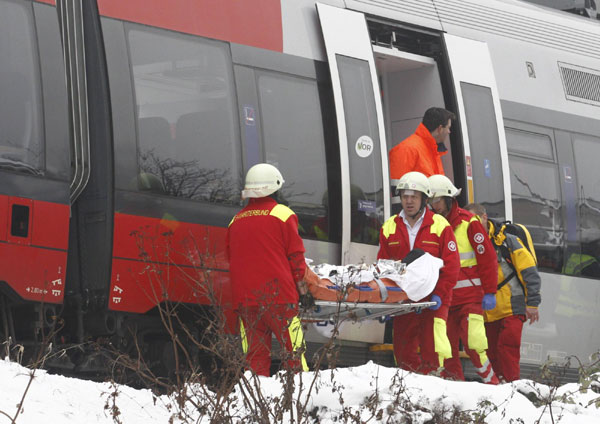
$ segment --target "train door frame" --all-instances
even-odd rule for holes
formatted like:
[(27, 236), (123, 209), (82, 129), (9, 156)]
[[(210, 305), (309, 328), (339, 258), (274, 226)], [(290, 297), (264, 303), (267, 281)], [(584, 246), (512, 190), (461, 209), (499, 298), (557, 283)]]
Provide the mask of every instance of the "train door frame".
[[(382, 88), (383, 105), (388, 143), (387, 147), (389, 151), (403, 140), (413, 134), (421, 122), (424, 112), (431, 106), (444, 104), (444, 92), (440, 75), (440, 68), (433, 57), (416, 54), (393, 47), (374, 44), (373, 51)], [(454, 152), (453, 146), (447, 144), (448, 154), (441, 156), (445, 172), (454, 182), (454, 168), (458, 168), (458, 156), (462, 150), (458, 149), (459, 153)], [(400, 197), (395, 195), (392, 199), (392, 214), (398, 211), (400, 207)], [(390, 192), (395, 193), (395, 188), (391, 180)]]
[[(498, 164), (487, 158), (484, 164), (473, 163), (472, 152), (471, 148), (475, 140), (470, 140), (469, 118), (466, 110), (465, 95), (462, 84), (466, 84), (489, 89), (493, 106), (500, 153), (500, 167), (502, 172), (504, 199), (504, 218), (512, 220), (512, 204), (508, 155), (502, 110), (491, 58), (487, 43), (444, 33), (443, 40), (457, 107), (456, 113), (462, 132), (462, 145), (464, 153), (468, 203), (481, 201), (475, 198), (475, 190), (473, 178), (478, 172), (479, 167), (484, 168)], [(489, 178), (490, 174), (485, 168), (481, 174)]]
[[(384, 220), (390, 215), (390, 197), (388, 177), (387, 147), (380, 90), (370, 38), (364, 14), (357, 12), (317, 3), (316, 7), (325, 43), (327, 58), (329, 64), (336, 110), (341, 166), (342, 192), (342, 233), (341, 264), (374, 261), (379, 246), (353, 242), (351, 238), (351, 217), (352, 199), (350, 179), (350, 157), (347, 126), (338, 61), (338, 56), (367, 62), (372, 86), (377, 128), (376, 134), (366, 134), (372, 138), (368, 141), (374, 150), (379, 147), (381, 157), (383, 210)], [(361, 136), (357, 143), (365, 136)]]

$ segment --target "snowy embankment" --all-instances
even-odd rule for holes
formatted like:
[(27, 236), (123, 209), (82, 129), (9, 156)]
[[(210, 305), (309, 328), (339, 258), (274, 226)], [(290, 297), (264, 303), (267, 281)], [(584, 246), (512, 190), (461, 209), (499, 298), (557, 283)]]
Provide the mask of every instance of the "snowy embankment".
[[(306, 395), (310, 390), (310, 399), (305, 410), (311, 414), (304, 422), (399, 422), (408, 417), (406, 422), (423, 423), (433, 418), (445, 417), (441, 422), (459, 417), (465, 422), (482, 418), (485, 423), (600, 423), (600, 392), (589, 390), (583, 393), (579, 384), (568, 384), (555, 388), (525, 380), (498, 386), (489, 386), (474, 382), (451, 382), (436, 377), (418, 375), (369, 363), (359, 367), (322, 371), (310, 389), (315, 373), (306, 373), (295, 376), (296, 390), (292, 397), (295, 401), (306, 402)], [(211, 405), (211, 393), (205, 391), (198, 397), (193, 395), (182, 411), (173, 397), (155, 396), (148, 390), (138, 390), (108, 383), (97, 383), (50, 374), (38, 369), (30, 380), (31, 371), (12, 362), (0, 361), (0, 423), (10, 423), (27, 389), (16, 423), (111, 423), (138, 424), (181, 422), (210, 422), (211, 407), (203, 411), (206, 415), (202, 417), (199, 406)], [(258, 420), (243, 402), (253, 390), (238, 384), (225, 403), (224, 414), (232, 422), (253, 422)], [(263, 398), (280, 404), (285, 379), (276, 377), (252, 379), (246, 374), (254, 389), (258, 384)], [(292, 422), (287, 412), (278, 419), (272, 418), (270, 422)], [(274, 407), (262, 413), (274, 413), (278, 408)], [(295, 410), (293, 422), (297, 422)]]

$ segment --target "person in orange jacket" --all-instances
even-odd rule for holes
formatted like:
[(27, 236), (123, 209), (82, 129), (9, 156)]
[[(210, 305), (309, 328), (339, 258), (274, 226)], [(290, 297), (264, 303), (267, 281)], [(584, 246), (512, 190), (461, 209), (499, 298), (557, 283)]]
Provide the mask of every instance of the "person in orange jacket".
[(415, 171), (423, 173), (427, 177), (437, 174), (444, 174), (441, 157), (447, 153), (447, 148), (444, 144), (449, 135), (452, 122), (456, 117), (454, 113), (442, 108), (432, 107), (425, 112), (421, 123), (413, 134), (402, 141), (390, 150), (389, 155), (390, 178), (392, 198), (392, 209), (394, 213), (400, 209), (400, 200), (399, 195), (395, 190), (400, 178), (408, 172)]
[(434, 175), (429, 177), (432, 194), (430, 203), (434, 211), (444, 216), (452, 226), (458, 245), (461, 266), (457, 282), (453, 289), (452, 302), (450, 306), (447, 323), (448, 337), (452, 347), (452, 358), (445, 360), (443, 376), (458, 380), (465, 380), (459, 356), (459, 339), (483, 383), (498, 385), (499, 381), (487, 356), (488, 342), (486, 336), (483, 311), (493, 309), (497, 303), (495, 298), (498, 276), (498, 264), (494, 248), (483, 225), (473, 213), (459, 207), (456, 198), (462, 190), (456, 188), (449, 178), (443, 175)]
[(282, 187), (284, 180), (278, 169), (269, 164), (262, 163), (252, 166), (247, 174), (242, 197), (250, 199), (248, 205), (235, 215), (229, 225), (226, 238), (226, 249), (229, 260), (233, 301), (240, 318), (240, 333), (249, 368), (258, 375), (269, 376), (271, 363), (271, 338), (274, 334), (286, 355), (288, 369), (308, 371), (304, 353), (304, 338), (298, 314), (299, 295), (306, 299), (310, 297), (303, 279), (311, 272), (305, 262), (303, 242), (298, 233), (298, 219), (292, 210), (278, 202), (271, 196)]
[(393, 318), (393, 343), (394, 355), (397, 365), (404, 369), (425, 374), (438, 370), (451, 355), (451, 350), (446, 331), (446, 321), (452, 296), (452, 288), (456, 282), (460, 265), (456, 241), (450, 225), (444, 217), (434, 213), (427, 208), (427, 200), (431, 193), (427, 177), (420, 172), (409, 172), (400, 178), (397, 188), (400, 192), (403, 210), (386, 221), (380, 231), (380, 248), (378, 254), (378, 259), (404, 260), (409, 253), (415, 249), (420, 249), (444, 261), (439, 273), (439, 278), (432, 294), (420, 301), (434, 301), (435, 305), (420, 313), (411, 313)]

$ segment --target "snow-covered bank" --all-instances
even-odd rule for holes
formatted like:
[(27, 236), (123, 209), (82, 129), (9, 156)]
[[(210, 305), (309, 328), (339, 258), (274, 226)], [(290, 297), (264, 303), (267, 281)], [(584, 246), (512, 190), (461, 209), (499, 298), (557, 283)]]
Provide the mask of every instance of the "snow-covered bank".
[[(307, 409), (321, 423), (367, 421), (371, 423), (384, 422), (400, 422), (404, 416), (414, 423), (427, 422), (435, 414), (443, 414), (447, 417), (460, 413), (463, 418), (484, 416), (485, 423), (600, 423), (600, 410), (596, 405), (600, 400), (600, 393), (589, 390), (583, 394), (578, 384), (567, 384), (556, 389), (526, 380), (498, 386), (490, 386), (472, 382), (451, 382), (436, 377), (418, 375), (369, 363), (359, 367), (322, 371), (311, 394)], [(166, 396), (155, 397), (150, 391), (103, 383), (97, 383), (54, 375), (38, 370), (25, 398), (21, 414), (17, 418), (16, 423), (106, 423), (121, 422), (125, 424), (183, 422), (177, 415), (178, 408), (174, 400)], [(14, 363), (0, 360), (0, 412), (0, 423), (12, 421), (6, 416), (14, 417), (29, 380), (30, 371)], [(248, 420), (249, 412), (242, 404), (243, 394), (238, 386), (229, 399), (238, 399), (228, 403), (228, 416), (234, 417), (233, 422)], [(262, 395), (266, 397), (280, 398), (283, 391), (280, 379), (273, 377), (259, 379)], [(189, 404), (185, 407), (191, 422), (209, 422), (209, 416), (203, 418), (197, 408)], [(295, 377), (298, 384), (302, 378), (303, 394), (299, 397), (303, 402), (314, 373), (306, 373)], [(534, 403), (523, 394), (532, 392), (531, 398), (542, 399)], [(118, 408), (117, 422), (112, 416), (113, 408)]]

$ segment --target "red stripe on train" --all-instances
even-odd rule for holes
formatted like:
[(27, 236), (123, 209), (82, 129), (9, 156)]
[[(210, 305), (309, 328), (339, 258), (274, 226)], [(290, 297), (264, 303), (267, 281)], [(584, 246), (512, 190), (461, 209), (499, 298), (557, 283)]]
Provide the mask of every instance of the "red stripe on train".
[(225, 256), (225, 228), (207, 226), (176, 221), (168, 218), (161, 219), (116, 213), (114, 223), (114, 242), (109, 303), (109, 308), (113, 310), (141, 313), (146, 312), (165, 300), (188, 303), (229, 305), (231, 301), (231, 290), (227, 273), (228, 266)]
[(47, 303), (63, 303), (67, 253), (62, 251), (44, 249), (36, 247), (6, 243), (0, 243), (0, 280), (6, 282), (22, 299)]
[(223, 0), (98, 0), (99, 11), (101, 15), (163, 28), (237, 43), (281, 52), (283, 48), (282, 21), (280, 0), (255, 0), (251, 1)]

